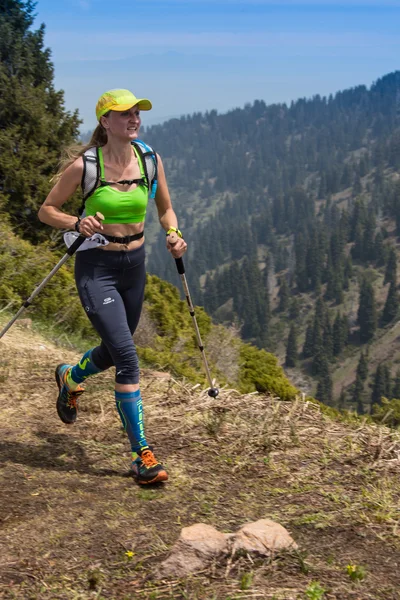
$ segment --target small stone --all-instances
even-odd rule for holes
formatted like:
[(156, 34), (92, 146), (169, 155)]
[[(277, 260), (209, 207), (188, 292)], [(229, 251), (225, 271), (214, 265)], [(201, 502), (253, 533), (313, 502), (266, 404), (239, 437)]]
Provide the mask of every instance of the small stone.
[(286, 549), (298, 549), (297, 545), (286, 529), (281, 525), (269, 519), (262, 519), (255, 522), (249, 523), (240, 528), (236, 533), (234, 538), (233, 545), (234, 552), (241, 550), (251, 553), (252, 552), (264, 555), (269, 555), (274, 551)]
[(201, 523), (197, 523), (189, 527), (184, 527), (178, 540), (201, 554), (208, 555), (212, 557), (223, 552), (226, 548), (227, 544), (227, 536), (209, 525)]
[(219, 532), (213, 527), (206, 524), (198, 523), (188, 527), (183, 528), (180, 535), (169, 556), (160, 566), (159, 573), (159, 577), (181, 577), (202, 570), (207, 567), (212, 560), (222, 554), (227, 552), (229, 536)]

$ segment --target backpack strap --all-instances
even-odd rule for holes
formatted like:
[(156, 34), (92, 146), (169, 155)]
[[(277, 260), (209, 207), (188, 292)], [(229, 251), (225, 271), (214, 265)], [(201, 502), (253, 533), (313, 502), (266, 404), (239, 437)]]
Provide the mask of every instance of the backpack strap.
[(94, 191), (100, 178), (100, 164), (97, 147), (92, 147), (84, 151), (86, 152), (82, 155), (83, 161), (83, 172), (81, 182), (82, 193), (83, 195), (82, 204), (78, 214), (82, 215), (84, 213), (85, 201)]
[(151, 147), (141, 140), (137, 139), (131, 142), (135, 147), (141, 157), (149, 192), (149, 198), (154, 199), (156, 194), (158, 179), (158, 165), (157, 156), (152, 147)]
[[(95, 190), (101, 178), (100, 169), (100, 161), (99, 152), (97, 147), (91, 147), (85, 151), (82, 156), (83, 160), (83, 172), (81, 182), (82, 193), (83, 197), (81, 207), (78, 212), (81, 217), (84, 213), (85, 203), (87, 199)], [(154, 199), (156, 194), (157, 186), (158, 163), (155, 151), (141, 140), (134, 140), (132, 142), (140, 157), (143, 167), (145, 175), (146, 183), (149, 193), (149, 198)]]

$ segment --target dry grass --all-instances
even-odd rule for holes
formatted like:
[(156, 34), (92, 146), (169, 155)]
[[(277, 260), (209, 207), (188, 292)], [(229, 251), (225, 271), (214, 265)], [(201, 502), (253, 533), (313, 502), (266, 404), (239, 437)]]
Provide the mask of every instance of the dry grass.
[[(16, 326), (0, 341), (1, 429), (0, 440), (1, 478), (0, 596), (7, 599), (80, 600), (93, 599), (222, 599), (266, 598), (278, 600), (332, 599), (343, 600), (390, 600), (399, 599), (400, 528), (400, 435), (386, 428), (362, 423), (348, 425), (330, 420), (315, 405), (299, 399), (292, 403), (256, 394), (240, 395), (237, 391), (225, 389), (215, 401), (205, 391), (150, 371), (143, 372), (142, 388), (148, 437), (170, 472), (170, 481), (162, 487), (139, 489), (128, 476), (129, 448), (118, 421), (113, 400), (113, 372), (89, 380), (77, 424), (68, 428), (58, 420), (54, 407), (56, 390), (52, 370), (59, 361), (76, 362), (76, 353), (54, 346), (31, 331)], [(241, 556), (232, 565), (216, 564), (203, 573), (180, 581), (156, 581), (151, 577), (156, 563), (163, 559), (184, 526), (201, 521), (232, 532), (245, 522), (263, 517), (275, 519), (290, 530), (301, 551), (272, 557), (266, 560)]]

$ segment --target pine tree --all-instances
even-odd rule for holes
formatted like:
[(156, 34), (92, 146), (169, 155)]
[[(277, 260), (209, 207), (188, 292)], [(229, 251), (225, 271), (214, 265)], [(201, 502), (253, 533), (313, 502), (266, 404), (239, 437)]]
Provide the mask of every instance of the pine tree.
[(300, 305), (299, 300), (295, 297), (293, 297), (290, 303), (289, 309), (289, 313), (288, 315), (289, 319), (294, 321), (298, 319), (300, 314)]
[(345, 346), (349, 343), (350, 335), (350, 328), (348, 319), (346, 314), (344, 314), (342, 318), (342, 337), (344, 346)]
[(63, 91), (55, 91), (53, 83), (53, 66), (50, 60), (50, 50), (44, 48), (44, 25), (33, 31), (35, 3), (30, 0), (0, 0), (0, 78), (1, 84), (0, 107), (0, 188), (3, 199), (3, 205), (16, 229), (35, 242), (48, 237), (48, 228), (38, 222), (37, 211), (51, 188), (50, 176), (56, 172), (62, 147), (77, 140), (79, 123), (77, 111), (72, 115), (64, 110)]
[(210, 274), (207, 274), (204, 287), (203, 300), (204, 298), (204, 304), (206, 311), (212, 314), (217, 307), (217, 302), (216, 287), (213, 279)]
[(344, 285), (343, 270), (341, 265), (334, 266), (331, 264), (327, 269), (327, 286), (325, 296), (326, 300), (335, 300), (336, 304), (341, 304), (343, 301), (343, 291)]
[(320, 296), (317, 300), (315, 310), (313, 325), (313, 340), (312, 344), (313, 348), (313, 359), (311, 367), (312, 373), (318, 376), (323, 368), (321, 365), (324, 360), (328, 359), (327, 352), (330, 356), (330, 347), (326, 348), (324, 344), (324, 336), (326, 328), (326, 308), (323, 300)]
[(350, 225), (349, 219), (349, 215), (347, 210), (342, 210), (340, 214), (340, 218), (338, 222), (339, 233), (341, 240), (341, 242), (343, 246), (349, 241)]
[(339, 311), (336, 315), (333, 327), (333, 352), (334, 356), (338, 356), (341, 352), (343, 348), (342, 331), (342, 319)]
[(285, 366), (290, 367), (295, 367), (297, 362), (298, 355), (297, 342), (297, 335), (296, 328), (293, 323), (290, 328), (287, 344), (286, 353)]
[(376, 224), (375, 216), (371, 212), (367, 218), (365, 224), (363, 235), (363, 239), (362, 246), (363, 246), (362, 253), (362, 257), (363, 261), (371, 261), (375, 259), (375, 254), (374, 235)]
[(374, 251), (376, 263), (377, 266), (382, 266), (386, 263), (387, 259), (387, 252), (386, 247), (383, 240), (383, 235), (380, 230), (375, 237), (375, 247)]
[(381, 363), (377, 368), (375, 373), (372, 392), (371, 397), (371, 410), (374, 405), (381, 405), (381, 399), (385, 394), (387, 384), (386, 383), (386, 374), (384, 368)]
[(391, 247), (385, 272), (384, 285), (390, 282), (396, 282), (397, 278), (397, 260), (396, 253), (393, 247)]
[(319, 363), (318, 382), (317, 391), (316, 393), (317, 399), (326, 404), (331, 405), (332, 401), (332, 394), (333, 386), (331, 377), (329, 369), (329, 364), (326, 356), (322, 355), (321, 354)]
[(323, 266), (323, 254), (320, 250), (319, 237), (316, 229), (313, 229), (307, 244), (306, 261), (306, 267), (308, 280), (310, 281), (310, 289), (314, 290), (318, 293), (320, 289)]
[(295, 273), (297, 286), (300, 292), (304, 292), (308, 289), (309, 285), (307, 273), (306, 260), (307, 243), (305, 239), (303, 234), (300, 233), (296, 238), (295, 243), (296, 267)]
[(358, 318), (358, 322), (360, 329), (360, 341), (363, 343), (368, 342), (374, 335), (377, 325), (377, 321), (375, 300), (373, 288), (371, 284), (365, 276), (361, 283), (359, 299)]
[(397, 316), (399, 307), (399, 299), (397, 291), (397, 286), (395, 281), (391, 281), (385, 304), (381, 318), (381, 325), (384, 326), (391, 322)]
[(384, 381), (384, 385), (383, 394), (386, 398), (390, 398), (392, 394), (391, 393), (392, 387), (391, 374), (390, 369), (388, 365), (384, 365), (383, 369)]
[(346, 315), (342, 317), (339, 312), (336, 315), (333, 327), (332, 334), (333, 346), (332, 348), (334, 356), (338, 356), (342, 351), (347, 344), (349, 335), (348, 328), (348, 323)]
[(364, 407), (363, 403), (364, 397), (364, 384), (363, 380), (357, 372), (357, 375), (353, 390), (352, 401), (355, 405), (358, 414), (364, 414)]
[(397, 370), (393, 384), (391, 396), (392, 397), (396, 399), (400, 399), (400, 369), (398, 370)]
[(285, 313), (287, 311), (289, 304), (290, 294), (288, 285), (285, 277), (282, 277), (280, 283), (279, 296), (279, 300), (278, 311), (281, 312)]
[(356, 373), (360, 380), (364, 382), (367, 378), (368, 374), (368, 364), (366, 356), (362, 351), (361, 353), (357, 367)]
[(352, 261), (350, 256), (348, 256), (345, 261), (344, 267), (343, 280), (343, 290), (348, 290), (349, 288), (349, 283), (353, 275), (353, 268)]
[[(362, 237), (362, 233), (367, 216), (367, 213), (365, 205), (363, 201), (358, 198), (354, 203), (354, 205), (349, 224), (349, 241), (355, 241), (357, 236), (361, 235), (360, 240)], [(357, 230), (359, 231), (357, 235)]]
[(323, 338), (322, 338), (324, 349), (325, 354), (328, 360), (331, 361), (333, 357), (333, 334), (328, 311), (326, 311), (324, 316), (323, 333)]
[(323, 348), (322, 344), (316, 348), (311, 365), (311, 371), (314, 376), (320, 376), (324, 372), (325, 366), (324, 366), (326, 361), (328, 364), (328, 360)]
[(355, 230), (355, 235), (354, 244), (351, 250), (351, 256), (353, 260), (358, 261), (364, 261), (364, 228), (362, 222), (357, 222)]
[(305, 339), (302, 351), (302, 354), (304, 358), (309, 358), (313, 356), (314, 352), (314, 337), (313, 328), (314, 330), (312, 323), (307, 326), (306, 332)]
[(338, 399), (337, 406), (339, 410), (344, 410), (346, 407), (347, 398), (346, 393), (343, 387), (342, 387), (340, 395)]

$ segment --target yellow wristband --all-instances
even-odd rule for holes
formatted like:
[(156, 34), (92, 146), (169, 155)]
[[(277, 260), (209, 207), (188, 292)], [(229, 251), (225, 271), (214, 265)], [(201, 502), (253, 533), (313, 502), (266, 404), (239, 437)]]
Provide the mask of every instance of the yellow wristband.
[(174, 232), (179, 236), (177, 237), (181, 238), (183, 237), (181, 231), (178, 229), (174, 227), (170, 227), (166, 233), (166, 236), (170, 235), (170, 233)]

